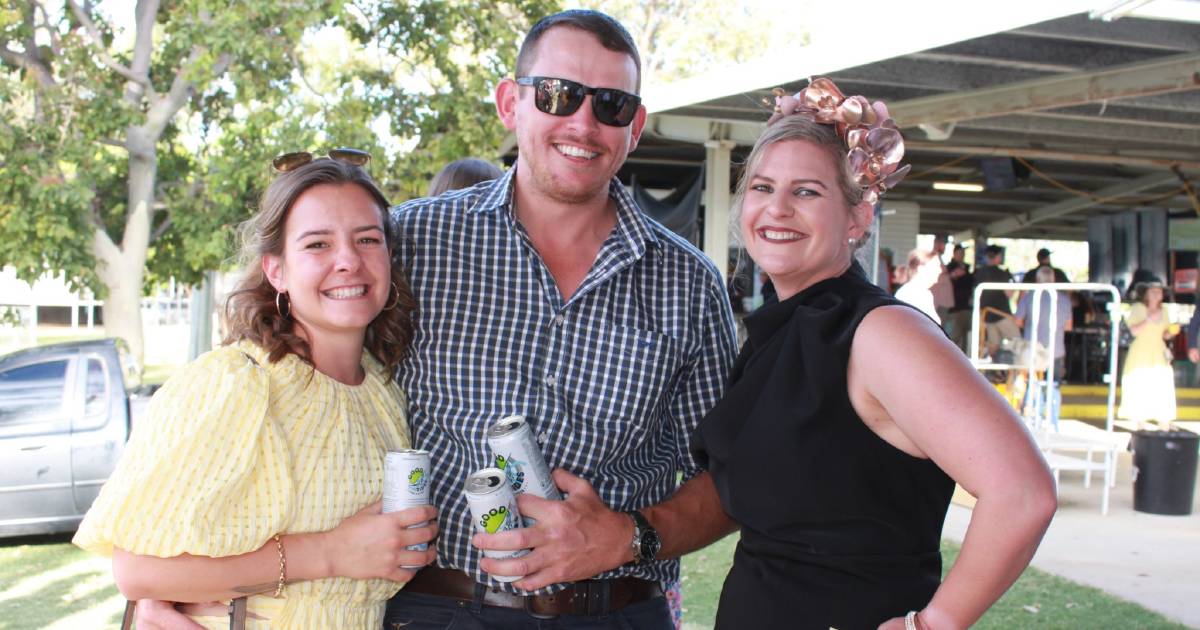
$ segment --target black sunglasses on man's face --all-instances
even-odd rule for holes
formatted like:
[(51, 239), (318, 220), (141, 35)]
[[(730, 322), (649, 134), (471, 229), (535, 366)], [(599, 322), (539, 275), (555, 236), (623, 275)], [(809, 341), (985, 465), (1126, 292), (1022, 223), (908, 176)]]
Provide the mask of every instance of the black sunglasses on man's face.
[(592, 95), (592, 112), (598, 121), (609, 126), (622, 127), (630, 125), (635, 117), (641, 101), (639, 96), (611, 88), (594, 88), (570, 80), (548, 77), (517, 77), (516, 84), (524, 86), (531, 86), (535, 88), (535, 105), (539, 111), (550, 115), (566, 117), (573, 114), (577, 111), (587, 95)]

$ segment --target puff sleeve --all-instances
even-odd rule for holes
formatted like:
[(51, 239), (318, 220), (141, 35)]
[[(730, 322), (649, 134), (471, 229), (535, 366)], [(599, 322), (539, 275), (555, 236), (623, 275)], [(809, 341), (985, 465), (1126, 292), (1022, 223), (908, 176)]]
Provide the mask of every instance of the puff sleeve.
[(287, 442), (268, 415), (270, 380), (268, 372), (234, 346), (215, 350), (187, 365), (156, 393), (144, 418), (135, 418), (132, 436), (116, 468), (86, 516), (73, 540), (77, 546), (104, 555), (111, 555), (114, 546), (136, 554), (166, 557), (188, 554), (217, 557), (242, 554), (259, 548), (275, 533), (285, 530), (293, 507), (293, 484)]

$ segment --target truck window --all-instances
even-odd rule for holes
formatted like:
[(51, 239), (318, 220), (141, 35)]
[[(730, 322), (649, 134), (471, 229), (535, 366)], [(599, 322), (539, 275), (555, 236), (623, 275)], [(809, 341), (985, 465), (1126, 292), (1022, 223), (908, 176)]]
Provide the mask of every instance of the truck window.
[(65, 380), (69, 359), (62, 359), (29, 364), (0, 371), (0, 436), (9, 436), (40, 433), (67, 429), (63, 412)]
[(107, 414), (110, 401), (109, 396), (109, 381), (104, 363), (100, 359), (92, 357), (87, 360), (84, 416), (86, 425), (102, 425)]

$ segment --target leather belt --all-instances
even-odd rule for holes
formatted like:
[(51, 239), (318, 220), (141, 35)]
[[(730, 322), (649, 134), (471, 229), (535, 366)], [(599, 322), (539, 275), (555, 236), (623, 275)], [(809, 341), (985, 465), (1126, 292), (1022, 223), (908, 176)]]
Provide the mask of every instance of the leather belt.
[(526, 611), (536, 617), (547, 618), (561, 615), (604, 616), (633, 604), (662, 596), (662, 588), (657, 582), (631, 577), (597, 580), (588, 580), (572, 583), (563, 590), (549, 595), (518, 595), (496, 590), (479, 583), (461, 571), (436, 567), (425, 567), (404, 588), (405, 592), (447, 597), (466, 602), (477, 602), (485, 605)]

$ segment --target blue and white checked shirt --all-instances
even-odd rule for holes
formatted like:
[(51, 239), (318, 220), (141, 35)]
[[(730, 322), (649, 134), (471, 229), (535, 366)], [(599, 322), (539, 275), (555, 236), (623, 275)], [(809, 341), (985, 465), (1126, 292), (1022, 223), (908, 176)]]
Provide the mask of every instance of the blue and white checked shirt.
[[(415, 337), (399, 377), (409, 401), (409, 418), (416, 446), (432, 452), (432, 497), (440, 512), (439, 565), (465, 571), (482, 583), (489, 580), (478, 564), (480, 551), (471, 545), (471, 518), (462, 491), (466, 476), (492, 464), (485, 431), (496, 419), (521, 413), (533, 427), (550, 467), (561, 467), (589, 481), (607, 505), (616, 510), (636, 509), (659, 503), (673, 494), (680, 470), (686, 480), (700, 471), (689, 450), (693, 428), (721, 395), (735, 351), (735, 331), (727, 296), (715, 265), (692, 246), (643, 214), (616, 178), (608, 191), (617, 208), (617, 223), (582, 284), (565, 304), (551, 275), (515, 217), (512, 204), (514, 169), (499, 179), (437, 197), (407, 202), (391, 210), (402, 232), (398, 260), (405, 265), (418, 306)], [(678, 579), (679, 561), (670, 560), (637, 567), (621, 567), (600, 577), (633, 576), (662, 581)]]

